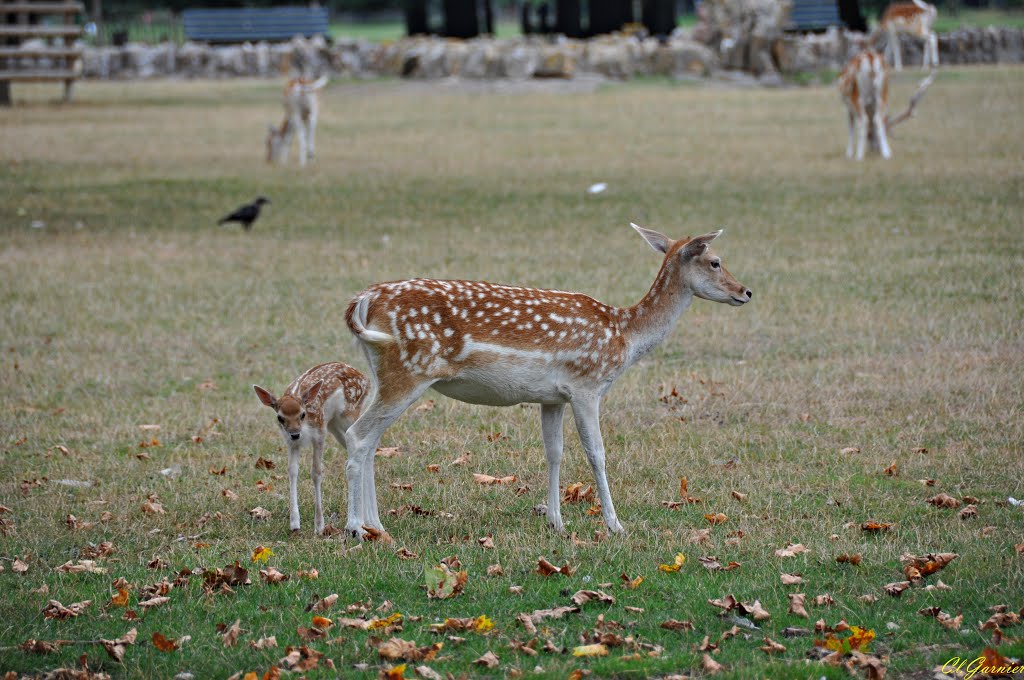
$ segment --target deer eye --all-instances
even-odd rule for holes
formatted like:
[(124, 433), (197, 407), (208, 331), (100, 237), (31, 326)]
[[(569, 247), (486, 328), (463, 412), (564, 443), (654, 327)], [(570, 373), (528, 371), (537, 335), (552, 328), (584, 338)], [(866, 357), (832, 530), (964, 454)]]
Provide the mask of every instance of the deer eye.
[(717, 261), (711, 261), (710, 265), (712, 269), (716, 269), (716, 270), (720, 268), (720, 263)]
[(285, 422), (285, 420), (283, 416), (279, 415), (278, 414), (277, 420), (283, 425)]
[(300, 416), (300, 420), (304, 420), (306, 418), (306, 414), (304, 411)]

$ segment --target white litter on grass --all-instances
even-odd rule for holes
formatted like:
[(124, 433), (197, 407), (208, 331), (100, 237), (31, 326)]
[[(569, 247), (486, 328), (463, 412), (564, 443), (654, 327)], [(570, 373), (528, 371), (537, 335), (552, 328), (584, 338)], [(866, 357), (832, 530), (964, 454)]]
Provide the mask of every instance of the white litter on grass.
[(174, 465), (174, 466), (161, 470), (160, 474), (171, 478), (176, 477), (181, 474), (182, 470), (180, 465)]
[(590, 194), (598, 194), (604, 192), (607, 188), (607, 183), (600, 182), (591, 185), (586, 191)]
[(62, 479), (58, 480), (54, 480), (53, 483), (65, 486), (80, 488), (85, 488), (93, 486), (94, 482), (89, 481), (66, 479)]
[(1017, 507), (1024, 505), (1024, 500), (1019, 500), (1012, 497), (1008, 497), (1008, 501), (1012, 506)]
[(41, 220), (32, 220), (30, 224), (31, 228), (38, 229), (43, 229), (46, 225), (45, 221)]

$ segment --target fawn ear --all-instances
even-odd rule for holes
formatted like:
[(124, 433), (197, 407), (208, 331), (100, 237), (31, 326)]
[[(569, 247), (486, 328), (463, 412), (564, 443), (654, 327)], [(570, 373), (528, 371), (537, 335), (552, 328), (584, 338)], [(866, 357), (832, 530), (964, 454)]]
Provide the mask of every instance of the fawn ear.
[(634, 228), (656, 252), (666, 253), (673, 243), (672, 239), (656, 231), (641, 227), (634, 223), (630, 223), (630, 226)]
[(693, 238), (680, 249), (680, 256), (685, 259), (696, 257), (701, 255), (709, 248), (709, 243), (720, 235), (725, 230), (721, 230)]
[(304, 392), (302, 396), (302, 402), (307, 405), (311, 403), (318, 395), (323, 384), (323, 380), (320, 380)]
[(275, 397), (269, 392), (263, 388), (257, 385), (253, 385), (253, 388), (256, 394), (262, 403), (267, 406), (276, 409), (277, 403)]

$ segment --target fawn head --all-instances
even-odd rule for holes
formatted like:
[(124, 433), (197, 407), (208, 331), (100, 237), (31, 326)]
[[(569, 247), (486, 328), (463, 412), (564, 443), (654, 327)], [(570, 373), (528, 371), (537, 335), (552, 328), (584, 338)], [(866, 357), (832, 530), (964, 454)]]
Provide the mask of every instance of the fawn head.
[(723, 229), (697, 237), (673, 240), (660, 233), (631, 223), (632, 227), (657, 251), (665, 254), (665, 265), (674, 264), (682, 269), (684, 284), (689, 287), (696, 296), (707, 300), (740, 306), (752, 299), (752, 291), (736, 280), (723, 265), (720, 257), (711, 250), (709, 244), (722, 233)]
[(308, 408), (313, 404), (323, 384), (322, 379), (307, 389), (298, 397), (291, 394), (285, 394), (279, 399), (275, 398), (270, 392), (257, 385), (252, 386), (261, 402), (276, 411), (278, 423), (286, 440), (298, 441), (302, 433), (302, 427), (306, 419)]

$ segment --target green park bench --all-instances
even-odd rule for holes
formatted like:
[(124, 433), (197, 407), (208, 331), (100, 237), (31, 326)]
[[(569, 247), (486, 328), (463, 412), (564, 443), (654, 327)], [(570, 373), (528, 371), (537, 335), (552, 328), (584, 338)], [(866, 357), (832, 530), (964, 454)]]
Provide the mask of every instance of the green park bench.
[(325, 35), (328, 30), (328, 13), (325, 7), (276, 7), (272, 8), (243, 8), (187, 9), (182, 14), (182, 22), (185, 36), (188, 40), (211, 43), (233, 43), (267, 41), (287, 41), (298, 35), (308, 38), (317, 35)]

